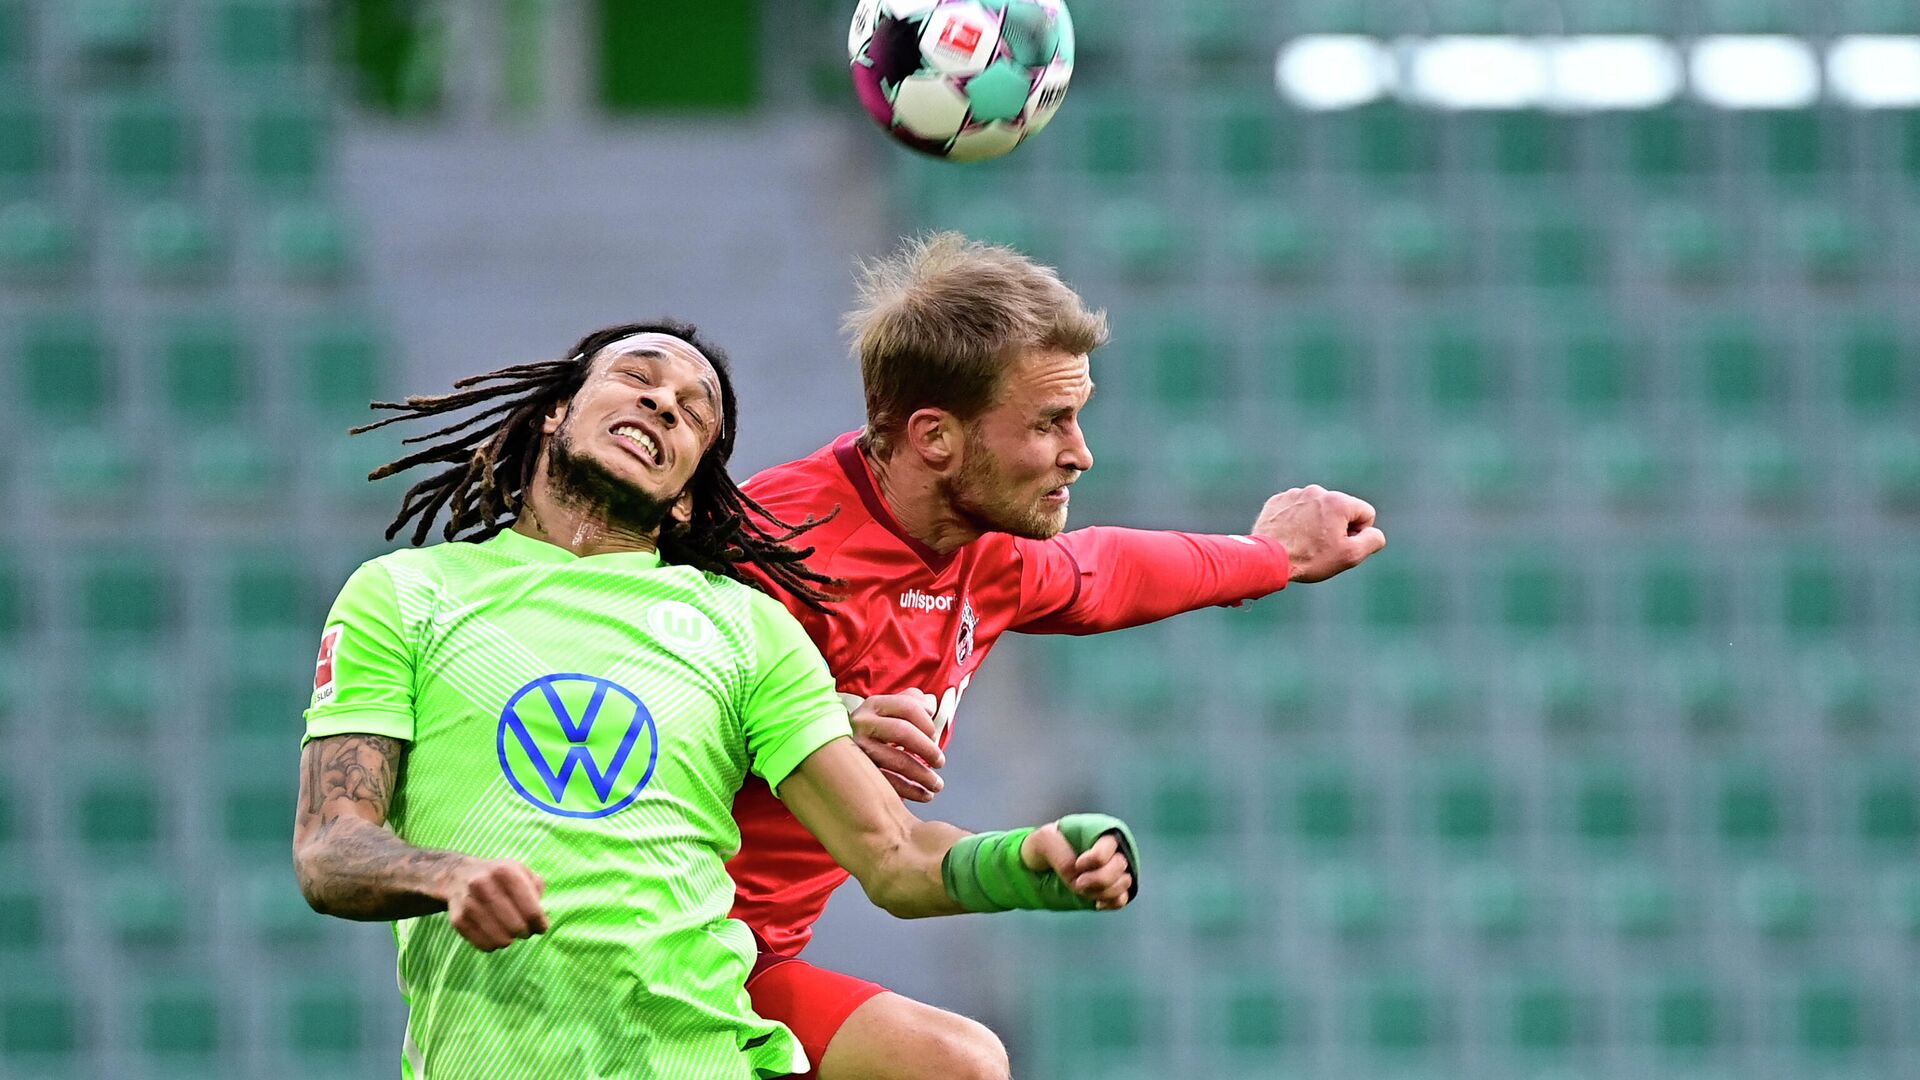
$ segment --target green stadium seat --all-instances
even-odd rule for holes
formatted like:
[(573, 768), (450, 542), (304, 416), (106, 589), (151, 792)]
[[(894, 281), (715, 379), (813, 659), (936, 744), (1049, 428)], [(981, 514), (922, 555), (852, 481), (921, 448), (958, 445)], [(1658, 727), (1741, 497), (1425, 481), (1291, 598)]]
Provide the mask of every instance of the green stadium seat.
[(1628, 866), (1605, 872), (1598, 876), (1586, 891), (1593, 907), (1592, 915), (1596, 923), (1622, 939), (1649, 941), (1671, 938), (1681, 922), (1681, 902), (1669, 881), (1645, 867)]
[(218, 274), (225, 253), (214, 222), (209, 215), (195, 207), (178, 203), (160, 203), (144, 207), (130, 217), (123, 240), (123, 247), (139, 276), (147, 282), (159, 285), (204, 283)]
[(200, 133), (197, 120), (173, 103), (162, 98), (128, 97), (109, 103), (95, 120), (92, 135), (92, 160), (103, 179), (115, 189), (135, 193), (178, 190), (187, 185), (201, 165)]
[(1535, 462), (1513, 440), (1492, 429), (1474, 428), (1447, 436), (1439, 448), (1448, 488), (1457, 493), (1468, 507), (1476, 509), (1496, 509), (1518, 505), (1529, 500), (1538, 490)]
[(268, 552), (262, 551), (236, 555), (228, 566), (225, 612), (227, 625), (245, 638), (264, 632), (310, 632), (325, 616), (324, 606), (317, 605), (306, 569), (307, 559), (297, 551)]
[(1736, 142), (1743, 146), (1743, 164), (1782, 185), (1795, 189), (1812, 187), (1829, 170), (1846, 116), (1843, 112), (1800, 109), (1772, 110), (1736, 111), (1728, 118), (1734, 126)]
[(1583, 583), (1576, 575), (1574, 565), (1549, 557), (1523, 554), (1494, 562), (1487, 591), (1494, 605), (1494, 617), (1498, 625), (1516, 633), (1533, 634), (1569, 629), (1583, 617)]
[(1390, 930), (1396, 921), (1395, 903), (1386, 883), (1379, 874), (1361, 866), (1343, 866), (1314, 872), (1306, 882), (1307, 911), (1317, 925), (1338, 939), (1351, 943), (1377, 939)]
[(314, 12), (303, 5), (276, 0), (225, 0), (211, 7), (210, 38), (213, 53), (230, 73), (280, 79), (295, 77), (310, 58), (308, 46)]
[(1464, 678), (1448, 664), (1426, 660), (1417, 660), (1394, 668), (1399, 674), (1398, 698), (1402, 711), (1402, 719), (1410, 733), (1417, 736), (1451, 736), (1478, 726), (1484, 710), (1477, 694)]
[(1660, 813), (1652, 793), (1624, 764), (1598, 763), (1582, 767), (1562, 781), (1560, 812), (1568, 832), (1576, 840), (1597, 854), (1630, 853), (1640, 844), (1649, 842), (1660, 826)]
[(1521, 979), (1506, 987), (1500, 997), (1501, 1011), (1497, 1020), (1504, 1044), (1517, 1055), (1535, 1061), (1562, 1057), (1593, 1038), (1598, 1029), (1598, 1004), (1593, 995), (1579, 991), (1559, 978), (1542, 976)]
[[(390, 348), (388, 338), (366, 319), (349, 312), (316, 323), (299, 341), (295, 358), (303, 369), (300, 378), (304, 400), (311, 410), (343, 425), (363, 423), (371, 417), (367, 407), (389, 382)], [(367, 445), (369, 440), (358, 440), (361, 446)]]
[(1618, 512), (1646, 512), (1674, 503), (1684, 478), (1681, 465), (1666, 453), (1658, 442), (1637, 431), (1621, 428), (1604, 428), (1596, 431), (1585, 439), (1582, 450), (1583, 466), (1590, 475), (1591, 486), (1608, 509)]
[(35, 102), (23, 97), (0, 101), (0, 193), (41, 190), (57, 169), (58, 147), (57, 128), (53, 118)]
[(1782, 570), (1778, 583), (1779, 610), (1781, 621), (1790, 634), (1802, 637), (1824, 637), (1856, 627), (1863, 622), (1862, 612), (1865, 602), (1850, 574), (1827, 558), (1809, 556), (1789, 560)]
[(147, 778), (136, 776), (94, 780), (80, 790), (71, 819), (84, 850), (95, 857), (115, 862), (137, 858), (156, 846), (162, 839), (159, 795)]
[(1451, 853), (1480, 854), (1515, 831), (1516, 793), (1487, 767), (1476, 762), (1455, 762), (1436, 767), (1416, 780), (1415, 829), (1419, 834), (1428, 836)]
[(1794, 999), (1795, 1022), (1794, 1033), (1800, 1049), (1812, 1057), (1834, 1059), (1854, 1056), (1877, 1041), (1877, 1010), (1873, 997), (1863, 995), (1857, 981), (1843, 980), (1828, 982), (1812, 981), (1800, 988)]
[(1259, 659), (1247, 662), (1245, 687), (1258, 699), (1252, 710), (1269, 733), (1283, 737), (1337, 730), (1341, 724), (1343, 704), (1336, 690), (1303, 666), (1275, 661), (1276, 649), (1270, 645), (1254, 653)]
[(48, 903), (39, 888), (26, 880), (9, 880), (0, 884), (0, 964), (10, 967), (51, 947), (55, 932), (56, 906)]
[(1808, 499), (1810, 482), (1796, 444), (1773, 431), (1747, 433), (1731, 441), (1726, 451), (1728, 483), (1748, 510), (1763, 513), (1791, 512), (1800, 509)]
[(1233, 184), (1248, 187), (1265, 186), (1276, 174), (1299, 167), (1302, 142), (1300, 125), (1272, 94), (1258, 94), (1209, 104), (1203, 136), (1209, 140), (1207, 155), (1217, 173)]
[(29, 576), (21, 568), (18, 561), (5, 551), (0, 549), (0, 646), (14, 643), (27, 635), (38, 622), (38, 608)]
[(1448, 1017), (1445, 1005), (1418, 980), (1407, 977), (1388, 976), (1365, 981), (1353, 1005), (1355, 1025), (1352, 1037), (1361, 1045), (1377, 1053), (1399, 1056), (1429, 1051), (1448, 1035)]
[(1744, 767), (1730, 770), (1719, 778), (1711, 792), (1710, 821), (1720, 843), (1729, 853), (1743, 855), (1775, 850), (1788, 827), (1788, 806), (1777, 782), (1763, 769)]
[[(321, 457), (321, 483), (328, 497), (336, 502), (364, 507), (397, 507), (399, 496), (405, 489), (405, 482), (374, 483), (368, 480), (370, 472), (397, 458), (402, 451), (391, 442), (361, 437), (334, 439)], [(364, 417), (344, 415), (339, 417), (342, 427), (351, 422), (360, 422)]]
[(1880, 734), (1898, 710), (1890, 690), (1871, 668), (1849, 657), (1824, 657), (1809, 669), (1810, 697), (1815, 710), (1830, 736), (1838, 740), (1869, 740)]
[(1646, 557), (1634, 568), (1628, 582), (1627, 608), (1632, 622), (1639, 632), (1653, 637), (1669, 639), (1698, 632), (1714, 614), (1715, 586), (1711, 571), (1704, 568), (1699, 559), (1684, 553), (1656, 553)]
[(1534, 110), (1496, 110), (1462, 115), (1456, 120), (1468, 167), (1478, 174), (1514, 179), (1530, 185), (1569, 172), (1575, 165), (1574, 147), (1577, 128), (1569, 116)]
[(0, 77), (13, 77), (18, 69), (25, 66), (29, 58), (31, 38), (28, 10), (25, 0), (0, 0)]
[(1365, 404), (1374, 393), (1373, 363), (1365, 340), (1349, 325), (1339, 320), (1310, 317), (1285, 324), (1278, 343), (1281, 361), (1270, 365), (1266, 376), (1279, 395), (1303, 412), (1318, 414), (1339, 413)]
[(1439, 214), (1419, 206), (1397, 206), (1378, 210), (1367, 224), (1367, 250), (1373, 261), (1385, 268), (1392, 278), (1406, 285), (1431, 286), (1459, 284), (1465, 281), (1470, 271), (1466, 247), (1454, 228)]
[(1920, 787), (1911, 771), (1897, 766), (1876, 768), (1863, 777), (1858, 790), (1855, 819), (1858, 836), (1870, 853), (1910, 855), (1920, 839)]
[(1106, 204), (1091, 215), (1090, 229), (1095, 257), (1120, 276), (1135, 280), (1161, 279), (1182, 271), (1184, 260), (1182, 231), (1161, 207), (1145, 200), (1122, 199)]
[(1462, 873), (1452, 884), (1450, 900), (1454, 919), (1474, 937), (1484, 941), (1511, 941), (1526, 933), (1535, 921), (1534, 898), (1520, 877), (1504, 867), (1483, 867)]
[(275, 447), (269, 445), (265, 437), (236, 428), (216, 427), (191, 432), (181, 439), (181, 473), (187, 496), (198, 502), (232, 506), (252, 505), (267, 501), (284, 490), (286, 467)]
[(1517, 234), (1508, 241), (1505, 260), (1507, 278), (1519, 284), (1550, 289), (1594, 289), (1603, 285), (1608, 272), (1607, 234), (1578, 214), (1557, 207), (1528, 215), (1519, 220)]
[(1746, 418), (1783, 400), (1785, 387), (1776, 351), (1750, 317), (1720, 322), (1700, 335), (1691, 345), (1701, 400), (1711, 414), (1723, 418)]
[(1621, 128), (1622, 163), (1629, 175), (1642, 183), (1659, 190), (1682, 188), (1698, 182), (1714, 167), (1713, 153), (1714, 145), (1709, 128), (1712, 111), (1703, 107), (1676, 106), (1641, 110), (1631, 110), (1606, 118)]
[(1412, 344), (1418, 364), (1427, 406), (1439, 415), (1454, 418), (1472, 417), (1498, 407), (1508, 399), (1511, 387), (1507, 359), (1499, 345), (1474, 328), (1457, 325), (1438, 325), (1418, 331)]
[(137, 0), (72, 0), (61, 7), (64, 36), (77, 58), (85, 65), (99, 69), (134, 68), (154, 59), (162, 49), (162, 28), (155, 5)]
[(282, 857), (291, 841), (290, 825), (293, 801), (286, 774), (265, 777), (238, 779), (228, 785), (221, 804), (221, 837), (225, 842), (225, 851), (239, 859), (261, 859)]
[(45, 438), (37, 456), (34, 480), (36, 488), (65, 508), (95, 511), (124, 504), (138, 497), (148, 468), (138, 449), (140, 441), (129, 438), (125, 427), (111, 428), (80, 428), (58, 432)]
[(251, 934), (267, 945), (289, 947), (313, 944), (323, 939), (328, 926), (327, 917), (319, 915), (307, 904), (283, 867), (265, 866), (251, 872), (223, 874), (223, 881), (240, 889), (240, 909)]
[(1650, 265), (1670, 284), (1683, 287), (1722, 284), (1734, 275), (1737, 262), (1736, 240), (1719, 219), (1707, 211), (1692, 206), (1673, 206), (1654, 209), (1643, 216), (1645, 223), (1641, 228), (1641, 242)]
[(1813, 285), (1832, 288), (1849, 286), (1860, 282), (1868, 271), (1872, 255), (1872, 241), (1855, 218), (1835, 208), (1819, 208), (1791, 218), (1788, 244), (1801, 273)]
[(96, 640), (116, 639), (123, 642), (145, 638), (151, 639), (172, 628), (179, 619), (179, 599), (172, 569), (158, 564), (154, 551), (102, 551), (87, 552), (78, 566), (78, 589), (69, 602), (81, 628)]
[(20, 1062), (23, 1066), (28, 1059), (53, 1060), (75, 1054), (83, 1048), (88, 1038), (87, 1011), (63, 981), (50, 980), (30, 986), (10, 987), (0, 992), (0, 1063)]
[(1920, 439), (1905, 430), (1867, 440), (1867, 470), (1871, 489), (1880, 508), (1891, 513), (1909, 513), (1920, 509)]
[(1260, 204), (1244, 208), (1237, 216), (1230, 240), (1235, 255), (1243, 265), (1262, 281), (1271, 284), (1308, 284), (1324, 271), (1328, 258), (1328, 246), (1324, 234), (1301, 215), (1281, 205)]
[(1523, 670), (1536, 695), (1528, 703), (1537, 709), (1542, 730), (1548, 735), (1562, 737), (1591, 735), (1603, 728), (1612, 717), (1608, 696), (1594, 674), (1590, 665), (1582, 658), (1549, 653), (1530, 660)]
[(1448, 582), (1445, 575), (1417, 565), (1395, 564), (1369, 568), (1378, 572), (1367, 575), (1361, 588), (1359, 616), (1370, 632), (1403, 633), (1423, 633), (1446, 621), (1448, 610)]
[(1643, 361), (1645, 349), (1633, 339), (1633, 332), (1618, 319), (1602, 318), (1557, 327), (1548, 335), (1543, 349), (1536, 355), (1548, 372), (1555, 392), (1571, 416), (1583, 420), (1612, 419), (1645, 400), (1646, 376)]
[(361, 1052), (369, 1034), (364, 1009), (364, 993), (349, 986), (334, 987), (308, 981), (295, 984), (288, 990), (283, 1014), (284, 1046), (297, 1058), (310, 1061), (348, 1060)]
[(1030, 1007), (1045, 1020), (1042, 1029), (1055, 1034), (1054, 1059), (1064, 1070), (1069, 1067), (1094, 1070), (1083, 1075), (1109, 1075), (1108, 1070), (1139, 1062), (1161, 1050), (1166, 1033), (1167, 1005), (1164, 994), (1136, 968), (1114, 967), (1103, 970), (1084, 970), (1048, 983), (1036, 980)]
[(104, 929), (111, 940), (122, 950), (160, 950), (183, 946), (189, 938), (189, 927), (196, 914), (190, 906), (187, 891), (169, 875), (142, 872), (135, 874), (121, 874), (95, 884), (89, 891), (95, 908), (93, 924)]
[(160, 354), (164, 401), (170, 414), (193, 427), (244, 420), (259, 364), (248, 336), (235, 321), (227, 317), (197, 315), (175, 319), (163, 325), (160, 336)]
[(1207, 1044), (1224, 1046), (1230, 1053), (1266, 1059), (1268, 1055), (1284, 1051), (1301, 1040), (1305, 1007), (1298, 997), (1276, 981), (1271, 972), (1259, 970), (1212, 976), (1201, 1016), (1206, 1017), (1207, 1033), (1202, 1036)]
[(1805, 939), (1815, 930), (1817, 902), (1812, 886), (1799, 874), (1785, 867), (1767, 866), (1744, 870), (1735, 883), (1739, 918), (1753, 932), (1775, 940)]
[(1896, 416), (1912, 402), (1917, 381), (1913, 373), (1920, 361), (1911, 340), (1902, 337), (1894, 327), (1871, 319), (1863, 319), (1844, 328), (1838, 336), (1836, 352), (1838, 361), (1831, 369), (1836, 381), (1840, 402), (1849, 414), (1858, 419), (1878, 419)]
[(1225, 825), (1233, 810), (1224, 804), (1220, 785), (1210, 781), (1208, 771), (1198, 764), (1153, 760), (1142, 763), (1142, 786), (1147, 796), (1142, 830), (1169, 841), (1191, 844), (1202, 843), (1215, 836), (1217, 830)]
[(354, 267), (355, 258), (347, 225), (338, 213), (330, 207), (316, 204), (283, 208), (271, 214), (266, 223), (266, 257), (280, 279), (291, 284), (315, 286), (338, 284)]
[(84, 249), (80, 227), (71, 216), (55, 206), (43, 203), (19, 203), (0, 209), (0, 283), (49, 286), (72, 279), (81, 264)]
[(170, 974), (163, 983), (143, 985), (137, 992), (138, 1044), (149, 1055), (170, 1063), (207, 1062), (219, 1052), (226, 1041), (224, 1012), (218, 985), (211, 981)]
[(48, 314), (24, 319), (14, 337), (15, 383), (27, 413), (44, 422), (62, 425), (104, 419), (114, 394), (117, 379), (113, 369), (112, 347), (100, 325), (79, 316)]
[(1169, 897), (1178, 913), (1176, 917), (1183, 930), (1205, 943), (1234, 943), (1246, 936), (1255, 925), (1256, 914), (1263, 909), (1253, 899), (1253, 885), (1244, 878), (1209, 860), (1188, 860), (1169, 864)]
[(1693, 1058), (1712, 1050), (1733, 1038), (1734, 1009), (1710, 986), (1692, 977), (1675, 976), (1653, 987), (1646, 997), (1647, 1040), (1657, 1049), (1670, 1056)]
[(309, 194), (321, 185), (329, 165), (332, 137), (329, 118), (323, 110), (307, 103), (269, 102), (251, 107), (240, 119), (237, 133), (242, 171), (256, 190), (274, 194)]
[(126, 734), (148, 734), (154, 724), (155, 714), (168, 695), (171, 667), (150, 651), (136, 648), (114, 647), (98, 655), (79, 678), (86, 714), (80, 720), (96, 730)]
[(1920, 873), (1899, 870), (1895, 875), (1881, 879), (1876, 890), (1881, 919), (1892, 930), (1910, 940), (1920, 941)]
[(1109, 184), (1121, 183), (1155, 173), (1162, 156), (1161, 151), (1166, 144), (1157, 119), (1129, 106), (1098, 101), (1079, 110), (1083, 168), (1093, 181)]
[(1401, 186), (1436, 175), (1441, 134), (1440, 114), (1430, 110), (1409, 107), (1394, 103), (1377, 103), (1317, 117), (1333, 149), (1330, 158), (1336, 171), (1358, 174), (1386, 185)]
[(1368, 803), (1350, 769), (1337, 762), (1306, 762), (1291, 770), (1287, 806), (1292, 833), (1299, 841), (1324, 852), (1338, 851), (1359, 843), (1371, 832), (1374, 824)]

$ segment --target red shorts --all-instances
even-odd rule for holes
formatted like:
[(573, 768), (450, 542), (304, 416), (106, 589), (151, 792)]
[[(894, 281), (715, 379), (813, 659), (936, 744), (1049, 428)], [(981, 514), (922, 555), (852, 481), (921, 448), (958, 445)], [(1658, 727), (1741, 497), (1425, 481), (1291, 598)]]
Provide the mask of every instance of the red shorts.
[(862, 1004), (888, 990), (879, 984), (814, 966), (797, 958), (761, 951), (746, 984), (756, 1014), (789, 1026), (804, 1048), (814, 1070), (800, 1075), (801, 1080), (813, 1080), (833, 1036)]

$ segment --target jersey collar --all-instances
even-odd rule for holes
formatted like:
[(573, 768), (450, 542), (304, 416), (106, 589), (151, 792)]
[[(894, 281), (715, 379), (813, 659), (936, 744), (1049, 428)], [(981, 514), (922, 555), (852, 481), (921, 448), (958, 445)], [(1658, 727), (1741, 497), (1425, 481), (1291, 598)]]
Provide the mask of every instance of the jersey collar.
[(952, 562), (956, 553), (942, 554), (913, 537), (898, 520), (880, 492), (870, 466), (857, 443), (861, 431), (857, 430), (842, 434), (832, 445), (833, 454), (872, 518), (903, 542), (929, 569), (939, 572)]
[[(483, 543), (517, 561), (561, 564), (583, 561), (581, 557), (555, 544), (528, 536), (509, 527), (503, 529)], [(648, 552), (612, 552), (586, 557), (592, 559), (619, 559), (625, 564), (637, 569), (650, 569), (662, 565), (658, 551)]]

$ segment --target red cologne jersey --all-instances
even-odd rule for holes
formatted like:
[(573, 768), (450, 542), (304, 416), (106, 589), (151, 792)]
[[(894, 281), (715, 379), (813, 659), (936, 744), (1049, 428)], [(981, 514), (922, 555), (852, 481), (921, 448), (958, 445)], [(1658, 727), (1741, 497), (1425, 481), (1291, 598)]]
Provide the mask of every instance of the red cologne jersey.
[[(780, 594), (824, 656), (842, 694), (858, 698), (919, 688), (936, 698), (940, 746), (952, 739), (954, 717), (972, 676), (1003, 632), (1090, 633), (1138, 625), (1198, 607), (1236, 603), (1278, 590), (1287, 581), (1288, 561), (1282, 545), (1261, 537), (1200, 535), (1100, 527), (1077, 530), (1040, 542), (992, 532), (948, 554), (937, 553), (909, 536), (887, 506), (857, 441), (853, 431), (805, 458), (766, 470), (748, 481), (744, 490), (772, 514), (788, 523), (838, 514), (797, 541), (815, 549), (808, 566), (845, 583), (827, 616)], [(830, 895), (849, 876), (760, 781), (750, 778), (734, 802), (742, 849), (727, 866), (737, 886), (733, 915), (747, 922), (775, 952), (792, 955), (803, 949)]]

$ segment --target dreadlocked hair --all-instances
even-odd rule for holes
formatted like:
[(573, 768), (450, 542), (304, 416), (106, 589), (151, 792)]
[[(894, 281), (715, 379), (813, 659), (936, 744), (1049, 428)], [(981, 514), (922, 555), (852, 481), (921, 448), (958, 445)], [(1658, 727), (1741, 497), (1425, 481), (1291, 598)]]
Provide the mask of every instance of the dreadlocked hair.
[(376, 481), (422, 466), (441, 464), (447, 467), (412, 485), (385, 534), (390, 541), (414, 520), (411, 545), (426, 544), (435, 516), (447, 509), (443, 539), (479, 541), (493, 536), (518, 518), (544, 442), (542, 419), (581, 390), (594, 358), (605, 347), (637, 333), (661, 333), (681, 339), (706, 356), (715, 371), (721, 391), (721, 430), (690, 479), (691, 513), (688, 523), (668, 517), (656, 542), (663, 561), (692, 567), (760, 587), (742, 568), (749, 565), (813, 610), (827, 612), (831, 589), (842, 583), (805, 566), (815, 549), (790, 547), (789, 542), (831, 517), (788, 524), (767, 510), (734, 484), (726, 469), (737, 435), (737, 406), (725, 352), (701, 338), (693, 325), (663, 318), (601, 329), (580, 340), (568, 359), (516, 365), (456, 380), (453, 392), (435, 396), (410, 396), (400, 402), (373, 402), (370, 407), (399, 414), (350, 429), (355, 436), (406, 420), (420, 420), (483, 405), (478, 411), (437, 430), (404, 438), (403, 445), (426, 445), (374, 470), (367, 479)]

